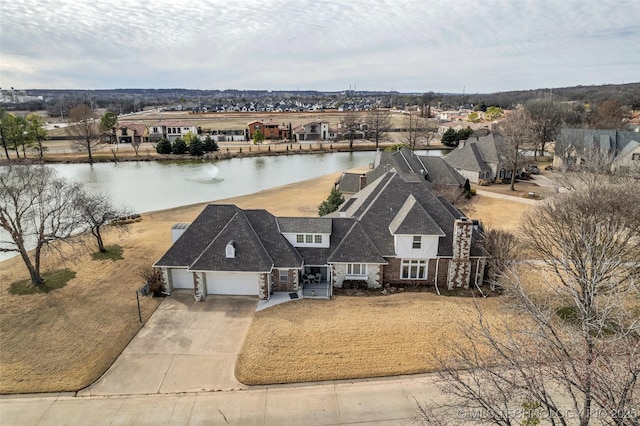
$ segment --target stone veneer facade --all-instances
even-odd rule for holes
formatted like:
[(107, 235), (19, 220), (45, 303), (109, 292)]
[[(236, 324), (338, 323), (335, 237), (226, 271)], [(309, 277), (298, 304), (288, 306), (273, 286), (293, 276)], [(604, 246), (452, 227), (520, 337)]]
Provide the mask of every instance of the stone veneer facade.
[(448, 277), (447, 286), (450, 290), (454, 288), (469, 288), (471, 275), (472, 263), (471, 265), (470, 255), (473, 227), (473, 221), (466, 219), (456, 219), (454, 223), (453, 238), (452, 249), (453, 247), (453, 256), (449, 264)]
[[(373, 264), (367, 264), (367, 277), (366, 275), (367, 288), (381, 288), (382, 286), (381, 280), (382, 276), (383, 265)], [(347, 264), (332, 264), (333, 286), (337, 288), (342, 288), (344, 281), (352, 279), (347, 277)]]

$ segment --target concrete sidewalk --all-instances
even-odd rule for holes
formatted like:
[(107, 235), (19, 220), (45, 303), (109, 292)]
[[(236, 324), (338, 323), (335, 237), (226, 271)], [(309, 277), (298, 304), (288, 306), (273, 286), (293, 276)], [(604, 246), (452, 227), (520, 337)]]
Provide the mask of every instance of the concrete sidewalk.
[(9, 396), (0, 397), (0, 424), (7, 425), (185, 425), (302, 425), (389, 424), (396, 425), (417, 424), (418, 403), (429, 406), (434, 402), (444, 402), (444, 398), (435, 385), (435, 376), (423, 375), (370, 380), (328, 382), (309, 384), (255, 387), (245, 390), (217, 392), (98, 397), (76, 397), (71, 394), (49, 395)]

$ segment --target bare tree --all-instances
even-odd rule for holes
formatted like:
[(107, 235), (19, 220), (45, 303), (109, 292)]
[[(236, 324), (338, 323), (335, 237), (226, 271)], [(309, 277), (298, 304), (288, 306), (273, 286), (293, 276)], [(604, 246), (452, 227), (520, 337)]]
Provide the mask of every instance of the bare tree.
[(368, 112), (365, 118), (365, 122), (368, 128), (368, 138), (374, 140), (376, 145), (376, 150), (379, 146), (379, 142), (385, 140), (386, 134), (389, 130), (391, 126), (391, 112), (387, 109), (374, 108)]
[(132, 148), (133, 147), (136, 157), (140, 156), (139, 155), (139, 150), (142, 142), (141, 138), (136, 138), (134, 137), (131, 143)]
[(0, 227), (9, 234), (9, 238), (0, 242), (0, 252), (18, 252), (30, 273), (32, 284), (36, 286), (44, 282), (40, 272), (40, 259), (44, 247), (55, 241), (69, 241), (79, 224), (75, 203), (76, 196), (80, 190), (79, 186), (57, 176), (54, 170), (44, 166), (22, 165), (13, 165), (0, 170)]
[(87, 152), (89, 157), (89, 163), (93, 164), (93, 149), (99, 144), (99, 121), (90, 107), (85, 104), (80, 104), (69, 111), (69, 120), (70, 124), (67, 128), (70, 135), (75, 137), (74, 144), (78, 150)]
[(485, 249), (491, 256), (487, 262), (486, 269), (487, 277), (494, 291), (496, 288), (496, 284), (500, 282), (500, 278), (515, 265), (516, 260), (519, 256), (521, 250), (519, 241), (516, 235), (506, 230), (490, 228), (484, 230), (483, 237), (483, 245)]
[(591, 116), (590, 123), (590, 127), (594, 129), (606, 129), (623, 130), (625, 125), (624, 118), (627, 116), (628, 112), (625, 107), (621, 105), (616, 99), (610, 99), (596, 106), (594, 111)]
[[(503, 425), (521, 423), (536, 424), (543, 418), (554, 424), (579, 424), (640, 425), (640, 398), (638, 380), (640, 373), (640, 320), (637, 315), (640, 278), (634, 267), (640, 258), (640, 184), (616, 185), (605, 183), (582, 190), (563, 194), (544, 203), (525, 216), (522, 228), (524, 243), (542, 258), (535, 266), (541, 278), (530, 282), (523, 281), (521, 270), (513, 269), (503, 278), (511, 307), (520, 314), (525, 323), (490, 322), (479, 303), (477, 321), (466, 329), (464, 342), (452, 342), (448, 357), (437, 355), (441, 365), (441, 390), (452, 398), (452, 406), (443, 406), (436, 417), (450, 415), (453, 404), (481, 414), (477, 421)], [(423, 410), (423, 416), (432, 416), (434, 411)]]
[(81, 223), (87, 225), (91, 234), (95, 237), (99, 252), (107, 252), (103, 240), (103, 231), (105, 227), (122, 231), (126, 231), (128, 224), (123, 218), (131, 214), (126, 208), (118, 208), (114, 206), (108, 194), (95, 193), (89, 193), (85, 191), (80, 191), (76, 199), (76, 207), (79, 213)]
[(535, 99), (525, 103), (524, 107), (528, 114), (529, 118), (529, 123), (534, 151), (534, 158), (539, 150), (541, 156), (544, 155), (546, 144), (555, 140), (559, 132), (563, 122), (564, 112), (560, 104), (550, 99)]
[(428, 118), (425, 118), (425, 123), (424, 140), (427, 146), (429, 146), (431, 142), (435, 137), (438, 133), (438, 125), (436, 121)]
[(352, 110), (350, 110), (345, 112), (341, 121), (342, 128), (344, 129), (344, 134), (349, 142), (349, 148), (353, 150), (353, 144), (356, 134), (360, 127), (360, 118), (357, 112)]
[(417, 149), (421, 140), (425, 137), (426, 127), (426, 119), (422, 117), (416, 112), (411, 112), (405, 116), (403, 122), (404, 132), (405, 130), (404, 139), (409, 148), (413, 150)]
[(506, 156), (509, 168), (511, 171), (511, 191), (515, 191), (515, 184), (516, 176), (522, 167), (523, 161), (523, 157), (520, 151), (522, 146), (531, 140), (529, 120), (528, 114), (522, 109), (518, 109), (511, 114), (504, 120), (500, 124), (500, 130), (506, 145), (504, 155)]

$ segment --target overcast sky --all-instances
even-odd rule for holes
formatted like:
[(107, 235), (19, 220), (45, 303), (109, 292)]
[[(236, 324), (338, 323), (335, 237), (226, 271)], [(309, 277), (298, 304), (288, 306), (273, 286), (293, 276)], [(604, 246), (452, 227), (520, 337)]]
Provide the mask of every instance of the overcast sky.
[(640, 0), (472, 0), (189, 0), (0, 0), (0, 87), (70, 89), (149, 88), (312, 90), (337, 91), (355, 87), (359, 90), (396, 90), (402, 92), (460, 92), (475, 93), (640, 81)]

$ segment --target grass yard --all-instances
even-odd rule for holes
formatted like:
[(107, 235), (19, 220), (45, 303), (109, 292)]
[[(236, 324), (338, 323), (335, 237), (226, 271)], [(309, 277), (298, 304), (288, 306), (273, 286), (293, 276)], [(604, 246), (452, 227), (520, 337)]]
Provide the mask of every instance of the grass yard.
[[(434, 371), (438, 366), (432, 355), (435, 348), (442, 349), (446, 343), (460, 341), (463, 325), (475, 318), (476, 312), (473, 297), (443, 297), (432, 293), (420, 292), (371, 297), (334, 296), (331, 301), (299, 300), (282, 304), (256, 313), (236, 366), (236, 377), (243, 383), (252, 385), (275, 383), (286, 383), (410, 374)], [(504, 312), (504, 297), (492, 297), (478, 301), (493, 323), (508, 318), (511, 323), (521, 320), (515, 313)]]
[[(11, 284), (29, 277), (19, 257), (0, 262), (0, 393), (20, 393), (74, 391), (90, 385), (109, 367), (140, 328), (134, 292), (143, 284), (138, 271), (156, 261), (171, 245), (171, 224), (193, 220), (205, 205), (200, 204), (144, 214), (141, 220), (132, 224), (127, 234), (106, 234), (105, 243), (120, 246), (122, 259), (93, 260), (91, 250), (80, 252), (67, 251), (64, 262), (57, 257), (46, 257), (42, 270), (49, 271), (67, 268), (77, 274), (65, 286), (46, 293), (15, 295), (10, 293)], [(433, 367), (428, 355), (429, 350), (445, 339), (455, 338), (455, 327), (471, 311), (472, 299), (438, 297), (427, 292), (368, 298), (336, 297), (330, 301), (301, 300), (258, 313), (238, 366), (238, 378), (247, 383), (304, 381), (334, 378), (376, 376), (427, 371)], [(322, 177), (220, 202), (233, 203), (243, 208), (264, 208), (279, 216), (316, 216), (318, 206), (328, 195), (340, 172)], [(522, 212), (530, 206), (478, 196), (473, 199), (474, 218), (515, 228)], [(143, 320), (147, 319), (160, 303), (159, 299), (141, 298)], [(491, 298), (481, 302), (500, 313), (501, 298)]]

